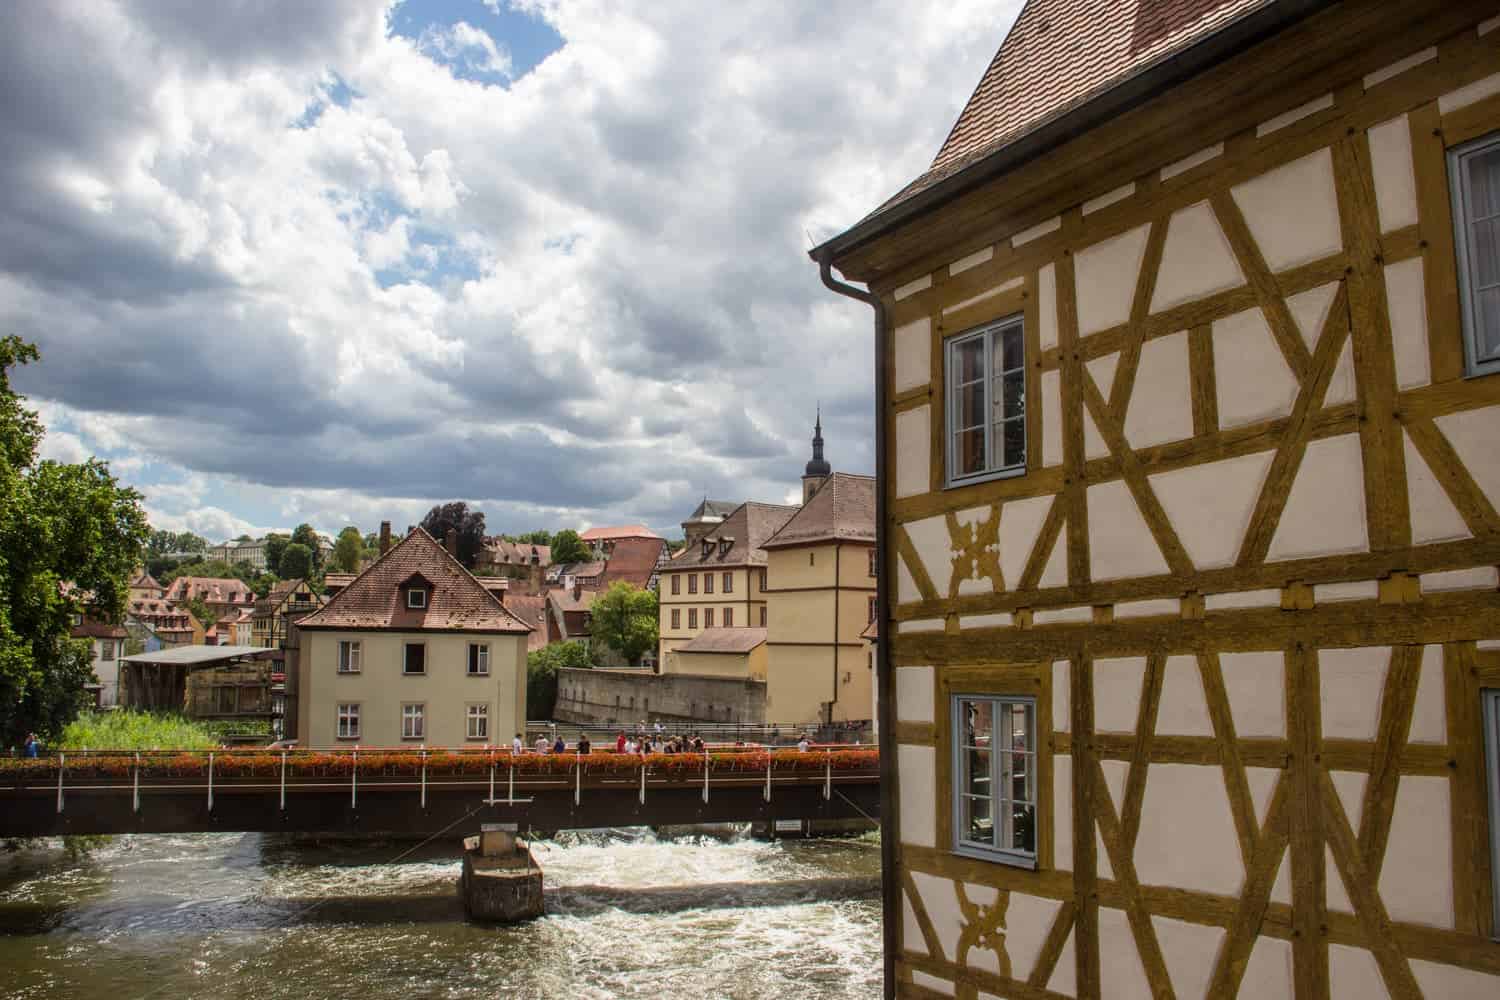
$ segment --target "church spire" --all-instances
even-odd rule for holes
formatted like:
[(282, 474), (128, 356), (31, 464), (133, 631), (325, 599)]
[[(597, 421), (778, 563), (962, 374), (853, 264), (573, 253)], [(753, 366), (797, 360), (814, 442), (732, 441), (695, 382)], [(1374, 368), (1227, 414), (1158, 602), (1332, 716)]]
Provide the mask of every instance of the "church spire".
[(803, 479), (803, 502), (806, 503), (831, 474), (831, 465), (824, 459), (823, 448), (824, 444), (821, 428), (821, 410), (820, 405), (817, 411), (814, 434), (812, 440), (812, 457), (805, 467)]

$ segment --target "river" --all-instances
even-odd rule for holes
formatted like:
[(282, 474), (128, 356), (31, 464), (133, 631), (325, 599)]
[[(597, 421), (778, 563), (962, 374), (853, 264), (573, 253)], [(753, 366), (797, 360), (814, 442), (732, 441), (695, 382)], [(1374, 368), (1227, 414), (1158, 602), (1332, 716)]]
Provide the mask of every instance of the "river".
[(644, 830), (565, 834), (535, 846), (546, 880), (546, 915), (525, 925), (491, 928), (466, 923), (455, 891), (460, 863), (453, 844), (313, 843), (251, 833), (115, 837), (80, 857), (70, 857), (54, 842), (0, 855), (0, 995), (22, 998), (358, 998), (493, 997), (546, 1000), (776, 998), (838, 1000), (880, 995), (879, 847), (875, 839), (765, 842), (742, 837), (660, 839)]

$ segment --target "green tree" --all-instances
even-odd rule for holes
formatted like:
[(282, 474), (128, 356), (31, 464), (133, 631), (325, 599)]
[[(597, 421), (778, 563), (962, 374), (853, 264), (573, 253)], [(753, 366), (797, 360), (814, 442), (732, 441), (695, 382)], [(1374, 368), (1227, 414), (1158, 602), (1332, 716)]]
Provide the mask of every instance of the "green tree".
[(552, 534), (545, 530), (535, 530), (514, 537), (513, 541), (524, 544), (532, 544), (546, 546), (552, 545)]
[(271, 573), (284, 578), (285, 574), (281, 572), (280, 564), (283, 553), (290, 542), (290, 536), (278, 533), (271, 533), (266, 536), (265, 550), (267, 570)]
[(280, 576), (286, 580), (304, 579), (314, 574), (314, 561), (313, 552), (304, 544), (297, 542), (290, 542), (282, 554), (280, 566)]
[(482, 511), (472, 510), (462, 500), (434, 506), (422, 520), (421, 527), (441, 544), (445, 544), (449, 529), (457, 531), (457, 559), (468, 569), (473, 569), (483, 548), (485, 539), (485, 516)]
[(631, 664), (635, 664), (644, 653), (655, 647), (658, 639), (658, 605), (655, 593), (622, 581), (610, 585), (609, 589), (595, 599), (591, 607), (591, 634), (593, 638), (619, 653)]
[(356, 571), (364, 553), (364, 539), (357, 527), (347, 526), (340, 532), (335, 541), (332, 559), (332, 566), (350, 574)]
[(551, 559), (553, 564), (585, 562), (590, 561), (592, 557), (589, 549), (582, 541), (578, 533), (572, 529), (564, 529), (553, 536), (551, 543)]
[(84, 686), (92, 678), (89, 643), (69, 639), (73, 615), (83, 612), (86, 597), (90, 614), (116, 622), (123, 617), (131, 572), (140, 560), (151, 533), (136, 491), (120, 487), (104, 463), (94, 459), (78, 465), (36, 460), (36, 451), (45, 428), (12, 387), (8, 377), (13, 366), (39, 360), (36, 347), (13, 336), (0, 339), (0, 744), (17, 745), (29, 729), (53, 737), (78, 714), (86, 699)]
[(186, 607), (201, 624), (206, 629), (213, 626), (219, 617), (199, 596), (192, 596), (186, 603)]
[(587, 643), (580, 641), (569, 641), (549, 645), (528, 654), (527, 667), (527, 717), (534, 720), (550, 719), (555, 709), (558, 684), (558, 670), (566, 667), (586, 669), (593, 667)]
[[(301, 523), (294, 531), (291, 537), (291, 543), (304, 545), (310, 551), (312, 562), (312, 569), (316, 571), (322, 567), (322, 555), (321, 538), (309, 523)], [(296, 578), (283, 571), (280, 575), (286, 579)], [(308, 577), (311, 573), (301, 574)]]

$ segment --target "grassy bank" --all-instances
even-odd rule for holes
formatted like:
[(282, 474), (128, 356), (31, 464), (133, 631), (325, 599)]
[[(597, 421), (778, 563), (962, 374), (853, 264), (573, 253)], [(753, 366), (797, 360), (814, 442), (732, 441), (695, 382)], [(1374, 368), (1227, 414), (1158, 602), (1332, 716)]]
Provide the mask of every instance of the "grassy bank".
[(57, 748), (65, 750), (96, 749), (106, 750), (189, 749), (214, 749), (221, 743), (208, 728), (173, 714), (118, 710), (104, 713), (89, 713), (81, 716), (66, 727)]

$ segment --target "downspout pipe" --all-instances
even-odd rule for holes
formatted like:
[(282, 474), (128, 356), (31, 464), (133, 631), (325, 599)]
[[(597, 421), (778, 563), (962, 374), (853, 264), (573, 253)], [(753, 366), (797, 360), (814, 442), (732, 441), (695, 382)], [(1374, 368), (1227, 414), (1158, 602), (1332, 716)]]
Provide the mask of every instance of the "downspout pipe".
[(884, 305), (877, 295), (832, 277), (831, 253), (817, 255), (821, 280), (832, 292), (872, 306), (875, 338), (876, 491), (877, 617), (876, 669), (878, 741), (880, 756), (881, 863), (882, 867), (883, 998), (895, 1000), (898, 928), (901, 915), (895, 851), (899, 817), (897, 809), (894, 726), (894, 677), (891, 659), (890, 596), (892, 587), (891, 550), (888, 526), (888, 487), (890, 479), (887, 419), (891, 364), (890, 338)]
[(828, 708), (828, 724), (831, 728), (834, 722), (834, 709), (839, 700), (840, 635), (839, 624), (839, 614), (842, 594), (840, 592), (841, 583), (840, 544), (835, 543), (835, 569), (833, 631), (833, 645), (832, 658), (833, 662), (831, 696)]

